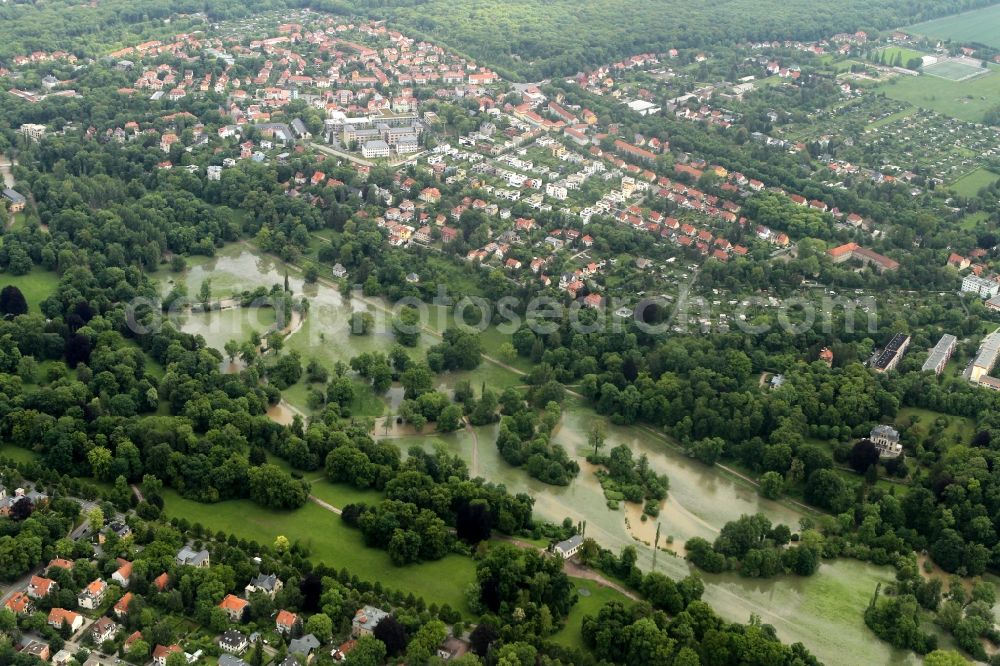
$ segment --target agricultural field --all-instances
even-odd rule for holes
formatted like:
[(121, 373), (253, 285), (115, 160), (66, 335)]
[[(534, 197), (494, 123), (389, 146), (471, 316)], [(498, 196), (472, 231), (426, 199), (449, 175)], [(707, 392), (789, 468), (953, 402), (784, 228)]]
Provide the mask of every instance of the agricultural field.
[(878, 90), (891, 98), (962, 120), (974, 122), (982, 122), (986, 112), (995, 107), (1000, 96), (1000, 68), (991, 64), (989, 73), (964, 81), (953, 81), (935, 76), (898, 76), (880, 86)]
[(994, 5), (963, 13), (947, 16), (907, 27), (905, 31), (911, 34), (937, 39), (949, 40), (966, 44), (980, 44), (1000, 49), (1000, 5)]

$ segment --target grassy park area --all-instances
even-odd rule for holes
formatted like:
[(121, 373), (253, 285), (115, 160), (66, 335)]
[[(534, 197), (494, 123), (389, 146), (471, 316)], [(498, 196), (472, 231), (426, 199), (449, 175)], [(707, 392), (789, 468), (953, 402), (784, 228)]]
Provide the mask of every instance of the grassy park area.
[[(366, 547), (360, 532), (345, 525), (337, 515), (311, 502), (294, 512), (265, 509), (249, 500), (235, 500), (211, 504), (204, 504), (183, 498), (173, 490), (164, 490), (165, 515), (196, 522), (213, 531), (221, 530), (239, 537), (269, 544), (282, 535), (307, 547), (313, 560), (338, 569), (346, 568), (363, 580), (380, 583), (387, 588), (402, 590), (423, 597), (427, 603), (447, 604), (460, 611), (467, 612), (464, 590), (475, 579), (474, 562), (471, 558), (454, 555), (432, 562), (402, 567), (394, 566), (386, 551)], [(449, 585), (440, 585), (443, 580), (449, 581)]]
[(568, 647), (583, 648), (582, 631), (583, 618), (588, 615), (596, 616), (604, 604), (613, 601), (617, 601), (629, 606), (632, 602), (621, 593), (592, 581), (578, 578), (571, 578), (578, 594), (578, 601), (571, 609), (564, 627), (551, 638), (554, 642)]
[(12, 285), (18, 288), (22, 293), (27, 301), (30, 313), (40, 313), (40, 303), (55, 291), (60, 279), (58, 274), (35, 266), (31, 271), (24, 275), (15, 276), (8, 273), (0, 273), (0, 287)]

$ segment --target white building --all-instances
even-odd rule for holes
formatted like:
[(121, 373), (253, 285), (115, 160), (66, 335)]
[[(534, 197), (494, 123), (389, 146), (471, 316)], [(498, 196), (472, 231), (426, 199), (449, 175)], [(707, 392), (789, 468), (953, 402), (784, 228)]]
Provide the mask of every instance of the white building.
[(576, 554), (581, 549), (584, 539), (583, 535), (577, 534), (570, 538), (559, 543), (554, 546), (554, 552), (559, 555), (564, 559), (568, 559)]
[(418, 138), (414, 135), (408, 135), (399, 138), (395, 143), (395, 147), (397, 154), (410, 154), (418, 151), (419, 147)]
[(899, 456), (902, 452), (902, 446), (899, 441), (900, 437), (898, 432), (893, 427), (886, 425), (878, 425), (871, 430), (869, 439), (871, 440), (878, 450), (881, 458), (894, 458)]
[(207, 179), (210, 181), (220, 181), (221, 177), (222, 167), (220, 166), (207, 166)]
[(944, 334), (935, 346), (929, 351), (929, 355), (922, 367), (922, 371), (933, 370), (937, 376), (942, 372), (950, 359), (957, 344), (957, 339), (954, 335), (948, 334)]
[(375, 628), (389, 613), (376, 607), (370, 606), (365, 606), (357, 611), (352, 621), (352, 636), (356, 638), (363, 636), (371, 636)]
[(998, 356), (1000, 356), (1000, 329), (997, 329), (983, 340), (977, 356), (973, 362), (970, 372), (969, 380), (973, 382), (980, 382), (983, 378), (987, 376), (997, 361)]
[(566, 187), (562, 185), (553, 183), (547, 183), (545, 191), (546, 195), (550, 197), (561, 201), (566, 199), (568, 195), (568, 192)]
[(390, 147), (385, 141), (379, 140), (373, 140), (365, 143), (362, 147), (362, 155), (366, 158), (378, 158), (389, 157), (390, 153)]
[(970, 274), (965, 277), (962, 282), (961, 291), (965, 293), (973, 293), (983, 298), (991, 298), (1000, 294), (1000, 283), (993, 279), (982, 278), (978, 276)]
[(45, 136), (47, 126), (38, 124), (26, 123), (20, 126), (19, 131), (21, 134), (30, 139), (37, 142)]

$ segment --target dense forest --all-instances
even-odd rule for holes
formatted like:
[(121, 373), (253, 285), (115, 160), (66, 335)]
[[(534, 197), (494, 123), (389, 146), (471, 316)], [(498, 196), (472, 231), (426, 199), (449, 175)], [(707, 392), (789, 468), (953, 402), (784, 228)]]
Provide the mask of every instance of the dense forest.
[[(254, 0), (245, 3), (228, 0), (137, 0), (107, 0), (94, 7), (66, 0), (43, 3), (11, 3), (0, 6), (0, 60), (37, 50), (67, 50), (79, 56), (97, 57), (107, 51), (154, 37), (198, 28), (203, 22), (248, 17), (265, 11), (306, 7), (343, 15), (362, 14), (384, 20), (413, 36), (439, 41), (490, 66), (516, 80), (532, 80), (571, 74), (636, 53), (677, 48), (706, 48), (716, 43), (746, 40), (794, 39), (811, 40), (846, 31), (886, 29), (986, 5), (989, 0), (888, 0), (877, 5), (859, 0), (844, 0), (820, 5), (802, 0), (728, 0), (706, 4), (666, 0), (558, 1), (518, 0), (499, 5), (481, 0)], [(180, 15), (182, 20), (166, 24), (163, 19)]]
[(313, 0), (311, 7), (339, 10), (349, 7), (386, 20), (408, 33), (440, 41), (479, 60), (518, 80), (533, 80), (571, 74), (638, 53), (664, 51), (670, 48), (707, 48), (713, 44), (745, 40), (801, 39), (811, 40), (846, 31), (885, 29), (988, 4), (987, 0), (889, 0), (875, 4), (858, 0), (818, 3), (801, 0), (730, 0), (692, 3), (675, 0), (516, 0), (499, 4), (482, 0)]

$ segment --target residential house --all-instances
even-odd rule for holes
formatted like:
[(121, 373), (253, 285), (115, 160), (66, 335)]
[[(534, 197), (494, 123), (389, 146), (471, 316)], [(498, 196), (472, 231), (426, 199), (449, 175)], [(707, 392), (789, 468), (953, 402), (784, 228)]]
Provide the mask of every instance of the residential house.
[(577, 534), (566, 540), (557, 543), (554, 547), (554, 552), (564, 559), (568, 559), (575, 555), (580, 549), (582, 546), (584, 538), (582, 535)]
[(373, 635), (374, 629), (389, 613), (373, 606), (367, 605), (362, 608), (357, 610), (352, 621), (352, 636), (356, 638)]
[(74, 633), (82, 627), (84, 620), (83, 616), (75, 612), (60, 608), (54, 608), (50, 610), (47, 621), (48, 625), (56, 629), (61, 629), (64, 624), (68, 626), (71, 630)]
[(120, 566), (112, 575), (112, 580), (123, 587), (128, 587), (129, 585), (132, 571), (132, 563), (119, 557), (117, 560)]
[(24, 210), (26, 203), (26, 198), (15, 190), (11, 189), (4, 189), (1, 196), (8, 201), (8, 209), (10, 213), (17, 213)]
[(128, 613), (129, 606), (134, 596), (132, 592), (126, 592), (115, 604), (113, 607), (113, 611), (118, 618), (121, 619)]
[(217, 666), (250, 666), (244, 660), (232, 654), (224, 653), (218, 657)]
[(820, 351), (818, 356), (819, 360), (825, 363), (828, 367), (832, 367), (832, 363), (834, 359), (834, 354), (829, 348), (825, 347), (820, 350)]
[(249, 602), (234, 595), (229, 594), (220, 602), (219, 607), (223, 609), (227, 614), (231, 621), (236, 622), (242, 622), (245, 612), (249, 605)]
[(172, 654), (179, 653), (183, 653), (182, 649), (179, 645), (175, 644), (170, 646), (156, 645), (153, 651), (153, 662), (154, 666), (166, 666), (167, 658)]
[(74, 566), (74, 561), (68, 560), (61, 558), (55, 558), (50, 561), (46, 567), (46, 570), (50, 569), (55, 567), (68, 570), (72, 570)]
[(306, 657), (307, 663), (312, 660), (310, 658), (313, 652), (318, 649), (321, 645), (320, 641), (312, 634), (307, 634), (304, 636), (291, 640), (288, 646), (288, 653), (294, 655), (300, 654)]
[(20, 615), (31, 614), (34, 610), (34, 606), (30, 597), (24, 591), (16, 591), (5, 603), (5, 607), (10, 611), (16, 615)]
[(54, 655), (52, 657), (52, 662), (53, 666), (69, 666), (76, 663), (73, 653), (67, 649), (63, 648)]
[(265, 575), (260, 573), (256, 578), (251, 581), (245, 588), (245, 592), (248, 596), (253, 593), (261, 593), (266, 594), (273, 600), (275, 595), (281, 591), (283, 587), (282, 581), (274, 574)]
[(35, 657), (43, 662), (47, 662), (50, 656), (50, 648), (48, 644), (44, 642), (32, 639), (26, 639), (27, 641), (20, 650), (21, 654), (29, 655)]
[(429, 187), (422, 190), (419, 196), (419, 199), (428, 203), (438, 203), (441, 198), (441, 193), (437, 188)]
[(157, 577), (153, 580), (153, 584), (157, 590), (161, 592), (165, 590), (168, 586), (170, 581), (168, 572), (163, 572)]
[(180, 139), (177, 135), (173, 133), (166, 133), (161, 136), (159, 145), (161, 150), (166, 153), (170, 153), (171, 147)]
[(90, 626), (89, 633), (94, 643), (99, 646), (106, 640), (113, 640), (119, 631), (119, 627), (114, 621), (107, 617), (101, 617)]
[(175, 560), (178, 565), (193, 566), (197, 568), (205, 568), (210, 566), (210, 557), (207, 550), (194, 551), (190, 546), (185, 545), (176, 555)]
[(127, 652), (136, 641), (143, 639), (142, 631), (135, 631), (124, 640), (122, 648)]
[(91, 610), (98, 608), (103, 601), (108, 587), (107, 583), (102, 579), (96, 579), (86, 586), (78, 595), (78, 603), (80, 607)]
[(947, 261), (947, 265), (959, 270), (963, 270), (969, 267), (970, 263), (971, 263), (969, 259), (956, 253), (951, 253)]
[(26, 589), (27, 596), (33, 599), (41, 599), (58, 589), (58, 584), (53, 580), (38, 576), (32, 576)]
[(276, 629), (281, 635), (290, 636), (299, 622), (299, 617), (294, 613), (283, 609), (276, 615)]
[(249, 646), (249, 641), (247, 636), (238, 630), (232, 629), (227, 629), (219, 640), (219, 647), (224, 651), (232, 654), (239, 655), (243, 654)]
[(219, 660), (218, 662), (219, 666), (251, 666), (234, 654), (229, 654), (228, 652), (224, 652), (219, 655)]

